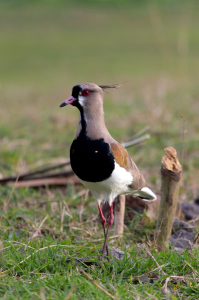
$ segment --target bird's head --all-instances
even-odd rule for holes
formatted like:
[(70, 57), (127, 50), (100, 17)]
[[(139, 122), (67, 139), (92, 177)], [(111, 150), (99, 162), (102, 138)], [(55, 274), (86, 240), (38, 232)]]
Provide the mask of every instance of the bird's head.
[(75, 106), (80, 110), (90, 110), (90, 108), (94, 108), (94, 106), (97, 110), (97, 107), (103, 106), (103, 90), (105, 90), (111, 88), (118, 88), (122, 85), (118, 84), (108, 85), (97, 85), (93, 83), (83, 83), (73, 87), (71, 97), (69, 98), (60, 105), (60, 107), (63, 107), (69, 104)]
[(90, 106), (94, 106), (98, 105), (103, 104), (103, 91), (101, 87), (95, 84), (91, 83), (83, 83), (73, 87), (71, 97), (69, 98), (60, 105), (60, 107), (63, 107), (69, 104), (70, 104), (77, 107), (78, 109), (83, 110), (90, 107)]

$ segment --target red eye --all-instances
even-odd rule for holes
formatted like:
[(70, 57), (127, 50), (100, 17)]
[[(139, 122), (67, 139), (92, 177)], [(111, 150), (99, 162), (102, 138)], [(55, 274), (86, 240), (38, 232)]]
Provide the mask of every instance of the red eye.
[(90, 91), (88, 90), (83, 90), (82, 92), (82, 96), (88, 96), (90, 93)]

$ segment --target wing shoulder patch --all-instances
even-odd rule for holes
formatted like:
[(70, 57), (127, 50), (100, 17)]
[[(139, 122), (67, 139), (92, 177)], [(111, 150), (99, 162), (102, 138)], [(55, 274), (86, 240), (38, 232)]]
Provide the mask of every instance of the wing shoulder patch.
[(119, 166), (124, 168), (127, 169), (128, 169), (129, 165), (129, 158), (130, 158), (128, 153), (124, 147), (118, 143), (111, 143), (110, 146), (110, 148), (114, 156), (116, 163), (120, 165)]
[(140, 189), (146, 186), (146, 183), (144, 178), (138, 169), (136, 165), (132, 159), (131, 158), (127, 151), (123, 146), (118, 143), (111, 143), (110, 146), (110, 148), (114, 156), (115, 160), (119, 165), (121, 167), (125, 168), (126, 170), (132, 174), (133, 178), (132, 188), (135, 190)]

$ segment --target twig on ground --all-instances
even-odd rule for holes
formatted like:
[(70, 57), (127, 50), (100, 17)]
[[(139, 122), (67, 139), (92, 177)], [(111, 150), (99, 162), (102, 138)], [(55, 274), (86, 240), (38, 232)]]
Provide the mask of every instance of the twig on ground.
[(18, 180), (24, 179), (28, 177), (30, 177), (34, 175), (50, 171), (70, 164), (70, 161), (69, 160), (64, 163), (58, 164), (57, 164), (53, 166), (48, 167), (35, 170), (36, 171), (28, 172), (24, 173), (19, 176), (14, 176), (5, 177), (1, 179), (0, 180), (1, 183), (6, 183), (8, 181), (14, 181), (19, 177)]
[(64, 186), (72, 182), (74, 183), (72, 184), (81, 184), (79, 180), (76, 176), (72, 176), (68, 178), (64, 177), (56, 178), (49, 178), (39, 179), (35, 180), (35, 179), (30, 180), (20, 181), (16, 183), (16, 187), (20, 188), (23, 187), (36, 187), (50, 185), (64, 185)]

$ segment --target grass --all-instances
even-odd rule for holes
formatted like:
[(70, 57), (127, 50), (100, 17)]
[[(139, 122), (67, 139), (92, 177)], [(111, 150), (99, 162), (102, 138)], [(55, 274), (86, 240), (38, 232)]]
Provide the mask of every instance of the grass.
[[(148, 238), (148, 243), (152, 238), (153, 223), (143, 227), (136, 218), (124, 235), (123, 240), (114, 239), (109, 243), (131, 254), (129, 259), (126, 254), (123, 261), (109, 262), (98, 262), (98, 252), (102, 245), (102, 231), (96, 219), (97, 215), (97, 210), (91, 198), (69, 197), (64, 197), (65, 191), (58, 189), (48, 190), (49, 198), (45, 197), (46, 190), (34, 190), (22, 189), (15, 192), (11, 200), (10, 209), (6, 211), (1, 223), (3, 246), (1, 243), (1, 265), (2, 269), (0, 294), (3, 299), (57, 299), (67, 299), (67, 296), (72, 289), (71, 299), (110, 299), (108, 296), (82, 274), (83, 270), (105, 290), (118, 299), (169, 299), (162, 289), (166, 278), (169, 278), (168, 287), (171, 299), (198, 299), (198, 265), (199, 255), (197, 246), (192, 250), (190, 255), (188, 250), (182, 254), (177, 252), (172, 248), (167, 251), (158, 253), (146, 243)], [(74, 259), (83, 257), (94, 260), (97, 264), (90, 267), (83, 263), (79, 263)], [(1, 190), (3, 197), (10, 194), (7, 187)], [(79, 215), (80, 207), (84, 208), (82, 216)], [(63, 208), (67, 212), (62, 220)], [(43, 219), (43, 225), (39, 227)]]
[[(4, 176), (48, 164), (68, 157), (69, 148), (77, 127), (78, 113), (73, 107), (59, 109), (59, 105), (70, 95), (72, 86), (81, 82), (91, 82), (106, 84), (125, 82), (120, 89), (111, 91), (105, 95), (105, 113), (106, 123), (112, 135), (119, 141), (126, 141), (145, 126), (150, 125), (151, 139), (144, 144), (129, 149), (133, 158), (145, 176), (151, 188), (156, 192), (160, 192), (160, 163), (164, 147), (171, 146), (176, 147), (180, 161), (183, 157), (183, 180), (180, 191), (180, 201), (191, 201), (198, 196), (199, 187), (198, 156), (199, 132), (198, 122), (199, 96), (198, 82), (199, 72), (198, 52), (199, 48), (198, 24), (199, 26), (198, 3), (193, 1), (170, 2), (160, 5), (154, 1), (139, 5), (126, 3), (122, 8), (118, 3), (93, 5), (78, 2), (58, 5), (41, 3), (25, 5), (0, 4), (0, 86), (1, 90), (0, 129), (0, 173)], [(97, 218), (97, 209), (92, 197), (79, 196), (81, 189), (71, 185), (65, 188), (15, 189), (8, 206), (6, 207), (12, 191), (12, 187), (6, 186), (0, 188), (1, 227), (0, 262), (3, 274), (1, 274), (0, 295), (2, 299), (92, 299), (110, 299), (107, 295), (83, 275), (82, 270), (86, 271), (90, 276), (117, 299), (198, 299), (198, 249), (196, 244), (193, 250), (179, 254), (172, 248), (165, 252), (157, 253), (153, 247), (153, 232), (155, 224), (140, 225), (139, 218), (135, 219), (125, 232), (123, 240), (113, 239), (110, 244), (131, 254), (131, 258), (117, 263), (104, 262), (89, 268), (73, 259), (87, 257), (97, 261), (98, 252), (102, 245), (102, 231)], [(168, 286), (172, 294), (165, 294), (165, 280), (169, 277)], [(157, 270), (157, 263), (162, 267)]]

